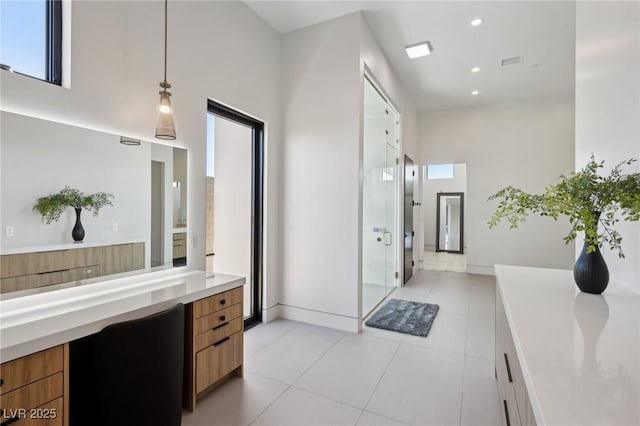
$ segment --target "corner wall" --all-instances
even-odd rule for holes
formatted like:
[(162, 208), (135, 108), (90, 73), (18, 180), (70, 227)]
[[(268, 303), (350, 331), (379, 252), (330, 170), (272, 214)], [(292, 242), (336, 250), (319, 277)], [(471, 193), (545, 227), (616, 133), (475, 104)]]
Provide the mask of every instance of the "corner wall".
[(574, 247), (565, 245), (562, 238), (568, 233), (568, 222), (561, 220), (555, 222), (549, 219), (532, 216), (517, 229), (511, 231), (505, 222), (490, 230), (486, 224), (498, 203), (486, 201), (489, 196), (505, 186), (512, 185), (528, 192), (542, 192), (546, 184), (553, 183), (559, 175), (571, 172), (574, 168), (574, 103), (572, 97), (561, 97), (437, 112), (422, 114), (420, 124), (421, 164), (467, 163), (467, 194), (465, 198), (467, 249), (467, 271), (472, 273), (493, 274), (494, 264), (508, 264), (539, 267), (572, 268), (574, 257)]
[[(575, 157), (576, 169), (580, 169), (593, 153), (597, 160), (604, 160), (606, 169), (602, 173), (607, 173), (613, 165), (629, 158), (640, 158), (640, 2), (576, 2), (576, 132)], [(623, 239), (622, 246), (627, 259), (619, 259), (616, 253), (604, 248), (603, 253), (608, 265), (612, 282), (623, 284), (640, 293), (640, 223), (621, 223), (617, 227)], [(582, 249), (582, 242), (576, 241), (576, 257)], [(640, 172), (640, 165), (636, 164), (627, 171)]]

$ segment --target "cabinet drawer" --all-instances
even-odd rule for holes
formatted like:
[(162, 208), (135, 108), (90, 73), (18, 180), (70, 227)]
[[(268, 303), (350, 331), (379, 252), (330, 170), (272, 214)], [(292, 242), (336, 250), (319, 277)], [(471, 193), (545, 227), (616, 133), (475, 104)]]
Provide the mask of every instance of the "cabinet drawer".
[(196, 393), (200, 393), (207, 388), (241, 365), (243, 358), (243, 346), (242, 333), (238, 332), (212, 345), (196, 354)]
[(0, 394), (4, 394), (18, 388), (63, 370), (63, 346), (58, 346), (37, 353), (10, 361), (0, 365)]
[(22, 276), (13, 277), (5, 278), (0, 278), (0, 293), (6, 293), (24, 290), (32, 288), (30, 283), (31, 279), (31, 275), (24, 275)]
[(238, 287), (238, 288), (231, 290), (200, 300), (194, 302), (194, 318), (198, 318), (223, 309), (232, 305), (242, 302), (242, 287)]
[(173, 239), (174, 243), (177, 242), (182, 241), (186, 241), (186, 233), (174, 233), (173, 235)]
[(242, 314), (242, 304), (239, 303), (220, 310), (212, 314), (207, 315), (195, 320), (194, 327), (194, 334), (196, 335), (204, 332), (241, 316)]
[(6, 417), (12, 412), (16, 412), (17, 409), (24, 409), (28, 410), (38, 407), (63, 395), (63, 373), (60, 372), (0, 396), (0, 407), (6, 411), (2, 414)]
[[(225, 322), (215, 328), (209, 329), (209, 330), (199, 334), (195, 338), (196, 353), (210, 346), (223, 338), (238, 332), (242, 331), (243, 323), (243, 319), (239, 317), (229, 321)], [(237, 307), (241, 305), (233, 305)]]
[(63, 398), (58, 398), (54, 400), (38, 407), (32, 410), (26, 412), (25, 417), (13, 424), (15, 426), (63, 426)]
[(34, 274), (69, 269), (78, 268), (99, 264), (99, 248), (85, 248), (83, 249), (74, 249), (44, 252), (28, 253), (2, 256), (2, 278), (9, 277)]
[(506, 386), (505, 389), (505, 398), (504, 396), (501, 402), (501, 405), (503, 417), (503, 425), (510, 426), (521, 426), (520, 418), (517, 405), (516, 404), (514, 392), (512, 386)]

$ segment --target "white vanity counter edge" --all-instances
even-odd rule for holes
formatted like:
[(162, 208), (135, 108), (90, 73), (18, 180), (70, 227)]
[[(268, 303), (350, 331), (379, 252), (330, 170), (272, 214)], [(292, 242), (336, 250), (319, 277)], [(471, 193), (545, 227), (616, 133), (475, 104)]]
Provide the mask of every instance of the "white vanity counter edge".
[(147, 241), (143, 238), (132, 238), (128, 239), (123, 239), (88, 241), (75, 243), (71, 242), (64, 243), (44, 246), (36, 246), (8, 248), (4, 247), (0, 248), (0, 255), (6, 255), (30, 253), (77, 249), (98, 247), (138, 243), (141, 243)]
[(496, 265), (497, 288), (502, 298), (507, 319), (536, 422), (541, 425), (640, 425), (640, 296), (612, 281), (602, 296), (579, 292), (574, 282), (572, 271), (514, 266)]
[(0, 362), (6, 362), (42, 350), (98, 332), (108, 325), (139, 318), (163, 311), (179, 303), (188, 303), (241, 286), (246, 282), (244, 277), (219, 274), (207, 278), (205, 271), (196, 271), (173, 274), (169, 271), (161, 271), (86, 285), (39, 293), (21, 297), (0, 301)]

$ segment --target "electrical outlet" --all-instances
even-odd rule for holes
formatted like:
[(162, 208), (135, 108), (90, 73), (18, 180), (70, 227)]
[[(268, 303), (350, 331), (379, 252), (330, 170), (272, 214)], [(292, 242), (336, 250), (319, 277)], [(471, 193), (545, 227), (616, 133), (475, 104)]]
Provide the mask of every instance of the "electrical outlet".
[(118, 223), (116, 222), (115, 221), (112, 225), (112, 230), (113, 232), (117, 232), (118, 230)]
[(13, 237), (14, 235), (14, 227), (10, 226), (7, 226), (5, 232), (6, 237)]

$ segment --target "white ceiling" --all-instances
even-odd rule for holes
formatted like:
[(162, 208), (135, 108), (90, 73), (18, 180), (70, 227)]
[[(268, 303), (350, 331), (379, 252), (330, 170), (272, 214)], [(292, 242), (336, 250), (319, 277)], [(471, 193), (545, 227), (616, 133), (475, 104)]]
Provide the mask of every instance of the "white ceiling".
[[(246, 1), (245, 3), (273, 28), (282, 34), (356, 11), (361, 10), (370, 29), (407, 91), (413, 95), (417, 106), (422, 111), (428, 111), (458, 108), (548, 96), (572, 94), (574, 89), (575, 25), (575, 3), (567, 1), (287, 1)], [(429, 40), (435, 51), (429, 56), (411, 60), (405, 55), (404, 46)], [(499, 63), (502, 58), (523, 55), (522, 64), (502, 68)], [(473, 28), (469, 22), (476, 17), (482, 17), (485, 23)], [(470, 73), (473, 66), (481, 67), (480, 73)], [(471, 96), (472, 90), (479, 90), (479, 96)]]

